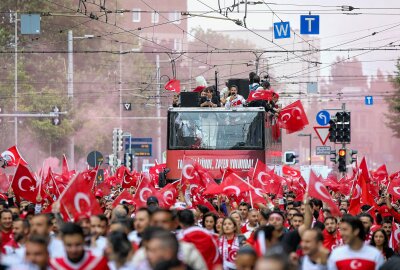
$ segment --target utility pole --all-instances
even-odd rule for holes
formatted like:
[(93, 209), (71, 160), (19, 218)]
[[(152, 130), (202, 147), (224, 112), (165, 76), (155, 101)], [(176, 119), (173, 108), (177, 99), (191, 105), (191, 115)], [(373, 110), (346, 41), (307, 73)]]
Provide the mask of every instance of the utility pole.
[[(17, 10), (14, 14), (14, 27), (15, 43), (14, 62), (15, 66), (14, 77), (14, 110), (15, 114), (17, 114), (18, 108), (18, 15)], [(15, 145), (19, 144), (18, 143), (18, 119), (16, 115), (14, 118), (14, 127)]]
[(119, 58), (119, 124), (121, 130), (122, 128), (122, 105), (123, 107), (122, 100), (122, 46), (120, 43), (119, 50), (120, 51)]
[[(70, 101), (72, 106), (73, 106), (73, 96), (74, 92), (73, 85), (73, 34), (72, 30), (68, 30), (68, 67), (67, 80), (68, 84), (67, 89), (67, 95)], [(74, 138), (74, 134), (72, 134), (70, 138), (69, 150), (70, 154), (69, 153), (70, 159), (70, 164), (75, 165), (74, 151), (75, 143)]]
[[(68, 30), (67, 42), (68, 52), (68, 61), (67, 82), (67, 95), (70, 101), (72, 107), (73, 106), (74, 92), (74, 69), (73, 48), (73, 43), (74, 39), (90, 39), (94, 37), (94, 35), (85, 35), (82, 37), (75, 37), (73, 36), (73, 32), (72, 30)], [(69, 150), (70, 162), (73, 166), (75, 164), (74, 151), (75, 143), (74, 136), (73, 134), (70, 138)]]
[[(157, 117), (160, 118), (161, 114), (160, 94), (161, 90), (161, 83), (160, 64), (160, 58), (158, 54), (157, 53), (156, 58), (156, 85), (157, 89), (156, 96)], [(157, 142), (157, 146), (158, 162), (161, 163), (162, 161), (162, 155), (161, 150), (162, 152), (161, 139), (161, 126), (162, 122), (158, 120), (157, 135), (158, 135)]]

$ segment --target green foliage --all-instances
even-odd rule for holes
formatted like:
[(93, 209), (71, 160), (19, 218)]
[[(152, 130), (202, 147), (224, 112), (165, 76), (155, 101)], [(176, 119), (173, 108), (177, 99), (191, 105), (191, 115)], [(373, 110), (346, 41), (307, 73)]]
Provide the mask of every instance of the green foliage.
[(387, 125), (392, 129), (396, 137), (400, 138), (400, 59), (399, 59), (396, 65), (397, 69), (396, 74), (396, 76), (392, 78), (392, 82), (396, 91), (394, 95), (386, 99), (387, 102), (389, 106), (389, 114), (387, 115), (388, 119)]

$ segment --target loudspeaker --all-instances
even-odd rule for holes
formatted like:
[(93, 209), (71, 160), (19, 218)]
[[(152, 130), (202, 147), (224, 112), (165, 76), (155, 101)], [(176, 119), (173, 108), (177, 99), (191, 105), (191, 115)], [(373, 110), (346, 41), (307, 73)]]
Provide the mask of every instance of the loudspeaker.
[(180, 106), (183, 107), (198, 107), (199, 105), (200, 98), (200, 94), (197, 92), (181, 92), (180, 95)]
[(250, 85), (249, 79), (229, 79), (228, 82), (228, 87), (230, 87), (232, 85), (236, 85), (238, 88), (238, 94), (243, 96), (246, 100), (248, 98), (249, 92), (249, 83)]

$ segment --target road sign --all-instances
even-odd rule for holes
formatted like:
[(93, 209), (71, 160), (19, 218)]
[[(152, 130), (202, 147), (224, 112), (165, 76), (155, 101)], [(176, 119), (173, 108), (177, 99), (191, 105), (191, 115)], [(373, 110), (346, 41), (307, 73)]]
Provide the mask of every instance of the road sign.
[(132, 104), (130, 103), (124, 103), (123, 106), (124, 104), (124, 109), (127, 111), (131, 111), (132, 107)]
[(149, 143), (151, 143), (152, 142), (152, 138), (140, 138), (126, 137), (125, 140), (126, 143), (129, 143), (129, 139), (131, 143), (135, 142), (146, 143), (144, 142)]
[(329, 124), (330, 118), (330, 113), (328, 111), (324, 110), (320, 111), (319, 111), (316, 116), (316, 120), (319, 125), (324, 126)]
[(319, 15), (301, 15), (300, 18), (300, 33), (303, 34), (309, 35), (312, 34), (319, 34)]
[[(152, 156), (152, 144), (131, 144), (131, 150), (135, 157), (148, 157)], [(129, 144), (128, 147), (129, 149)]]
[(329, 146), (316, 146), (316, 155), (330, 155), (331, 149), (331, 147)]
[(374, 101), (373, 103), (373, 96), (365, 96), (365, 105), (373, 105)]
[(322, 144), (325, 145), (329, 137), (329, 126), (315, 126), (314, 129), (318, 136)]
[(103, 156), (100, 152), (96, 151), (93, 151), (89, 153), (87, 157), (87, 162), (91, 167), (95, 167), (99, 165), (104, 161)]
[(21, 34), (40, 34), (40, 14), (22, 14), (21, 17)]
[(290, 23), (288, 22), (276, 22), (278, 23), (274, 23), (274, 37), (275, 39), (290, 38)]

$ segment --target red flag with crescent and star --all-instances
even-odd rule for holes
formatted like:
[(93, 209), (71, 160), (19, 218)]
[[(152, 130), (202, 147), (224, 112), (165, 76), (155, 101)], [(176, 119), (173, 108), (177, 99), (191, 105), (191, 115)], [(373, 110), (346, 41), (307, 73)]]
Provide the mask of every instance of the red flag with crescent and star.
[(155, 196), (157, 197), (159, 192), (156, 190), (149, 176), (145, 174), (142, 174), (142, 178), (140, 183), (134, 195), (133, 199), (136, 204), (137, 209), (141, 207), (143, 207), (147, 205), (147, 199), (151, 196)]
[(307, 116), (305, 112), (302, 104), (300, 100), (298, 100), (293, 103), (289, 105), (282, 109), (279, 115), (278, 120), (279, 123), (282, 128), (285, 129), (287, 134), (293, 133), (302, 130), (305, 126), (309, 124)]
[(39, 189), (37, 180), (35, 179), (27, 167), (21, 163), (20, 163), (17, 168), (11, 185), (15, 195), (18, 197), (21, 197), (31, 202), (36, 203), (36, 198), (38, 194)]
[(92, 191), (92, 184), (90, 180), (90, 176), (85, 173), (80, 173), (66, 189), (59, 200), (60, 204), (64, 206), (70, 217), (75, 217), (81, 215), (93, 215), (102, 214), (103, 212), (100, 205), (96, 199)]
[(165, 84), (164, 89), (168, 91), (171, 91), (176, 93), (180, 93), (180, 80), (173, 79), (169, 81)]
[(7, 166), (17, 166), (19, 163), (25, 166), (29, 165), (27, 163), (22, 157), (19, 152), (17, 147), (15, 146), (13, 146), (1, 153), (1, 157), (5, 160), (7, 161)]
[(311, 169), (308, 188), (308, 194), (309, 196), (320, 200), (324, 202), (328, 205), (330, 209), (332, 214), (335, 216), (341, 216), (341, 213), (338, 207), (338, 206), (333, 200), (329, 192), (325, 186), (315, 174)]

